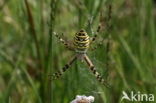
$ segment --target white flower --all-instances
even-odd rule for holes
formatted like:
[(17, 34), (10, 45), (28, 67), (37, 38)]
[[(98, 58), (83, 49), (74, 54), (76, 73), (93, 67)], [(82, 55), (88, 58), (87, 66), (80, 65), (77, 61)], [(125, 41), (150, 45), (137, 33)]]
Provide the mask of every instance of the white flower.
[(84, 95), (80, 96), (81, 95), (77, 95), (76, 98), (77, 99), (75, 99), (71, 102), (69, 103), (93, 103), (94, 101), (94, 97), (92, 96), (88, 96), (88, 97)]

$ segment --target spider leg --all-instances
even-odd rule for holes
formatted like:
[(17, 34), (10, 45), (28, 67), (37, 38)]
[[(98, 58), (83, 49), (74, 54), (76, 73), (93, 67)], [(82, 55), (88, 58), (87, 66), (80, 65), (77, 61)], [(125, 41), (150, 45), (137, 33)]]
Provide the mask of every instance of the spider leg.
[(56, 79), (60, 78), (67, 69), (69, 69), (69, 68), (72, 64), (77, 58), (77, 55), (75, 55), (63, 68), (59, 71), (49, 76), (52, 76), (52, 79)]
[(92, 51), (96, 50), (96, 49), (101, 47), (102, 46), (106, 43), (105, 40), (103, 40), (99, 41), (95, 46), (90, 46), (89, 50)]
[(98, 81), (107, 87), (110, 88), (110, 87), (106, 80), (102, 78), (102, 77), (96, 70), (96, 69), (91, 61), (87, 55), (86, 56), (85, 54), (84, 59), (89, 67), (89, 68), (94, 75)]
[(69, 43), (62, 38), (62, 37), (57, 34), (59, 33), (54, 32), (53, 34), (57, 37), (55, 38), (59, 38), (58, 39), (64, 46), (70, 50), (74, 50), (74, 48), (69, 44), (71, 43)]
[(91, 39), (91, 42), (95, 41), (97, 37), (99, 32), (100, 32), (101, 28), (101, 25), (99, 24), (97, 29), (94, 35)]
[(109, 31), (111, 30), (111, 23), (110, 23), (112, 16), (112, 5), (108, 5), (107, 9), (108, 7), (108, 10), (107, 17), (103, 17), (103, 13), (101, 11), (100, 18), (100, 22), (98, 27), (97, 28), (96, 32), (92, 38), (91, 37), (91, 42), (95, 41), (98, 35), (101, 30), (106, 28), (108, 32)]
[(95, 46), (90, 46), (89, 50), (90, 49), (92, 51), (97, 50), (95, 49), (99, 48), (103, 46), (106, 46), (106, 52), (109, 52), (110, 50), (110, 46), (112, 45), (111, 42), (112, 44), (111, 37), (109, 34), (108, 37), (104, 39), (103, 38), (100, 42), (99, 40)]

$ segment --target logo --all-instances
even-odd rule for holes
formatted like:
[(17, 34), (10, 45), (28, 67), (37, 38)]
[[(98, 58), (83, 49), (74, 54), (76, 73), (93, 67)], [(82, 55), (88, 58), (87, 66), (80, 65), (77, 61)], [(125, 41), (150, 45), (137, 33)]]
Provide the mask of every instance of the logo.
[(154, 94), (143, 94), (139, 91), (136, 93), (135, 94), (132, 90), (129, 95), (124, 91), (122, 91), (123, 97), (122, 95), (121, 101), (125, 100), (123, 99), (130, 101), (154, 101)]

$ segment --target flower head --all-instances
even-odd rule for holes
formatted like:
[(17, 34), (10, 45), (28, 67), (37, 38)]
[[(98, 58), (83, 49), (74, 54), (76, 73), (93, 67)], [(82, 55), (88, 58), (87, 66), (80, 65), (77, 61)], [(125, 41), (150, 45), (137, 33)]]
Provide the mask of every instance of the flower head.
[(94, 97), (92, 96), (88, 96), (88, 97), (84, 95), (80, 96), (81, 95), (77, 95), (76, 98), (77, 99), (75, 99), (71, 102), (69, 103), (93, 103), (94, 101)]

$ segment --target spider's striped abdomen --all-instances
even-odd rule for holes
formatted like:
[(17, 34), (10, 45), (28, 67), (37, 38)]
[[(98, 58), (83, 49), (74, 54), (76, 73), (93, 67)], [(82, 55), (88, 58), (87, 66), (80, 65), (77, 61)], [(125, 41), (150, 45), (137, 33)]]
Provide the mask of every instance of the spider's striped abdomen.
[(89, 37), (85, 31), (84, 30), (80, 30), (80, 31), (78, 34), (77, 32), (74, 38), (74, 44), (76, 52), (81, 53), (86, 53), (86, 52), (89, 47), (90, 42)]

